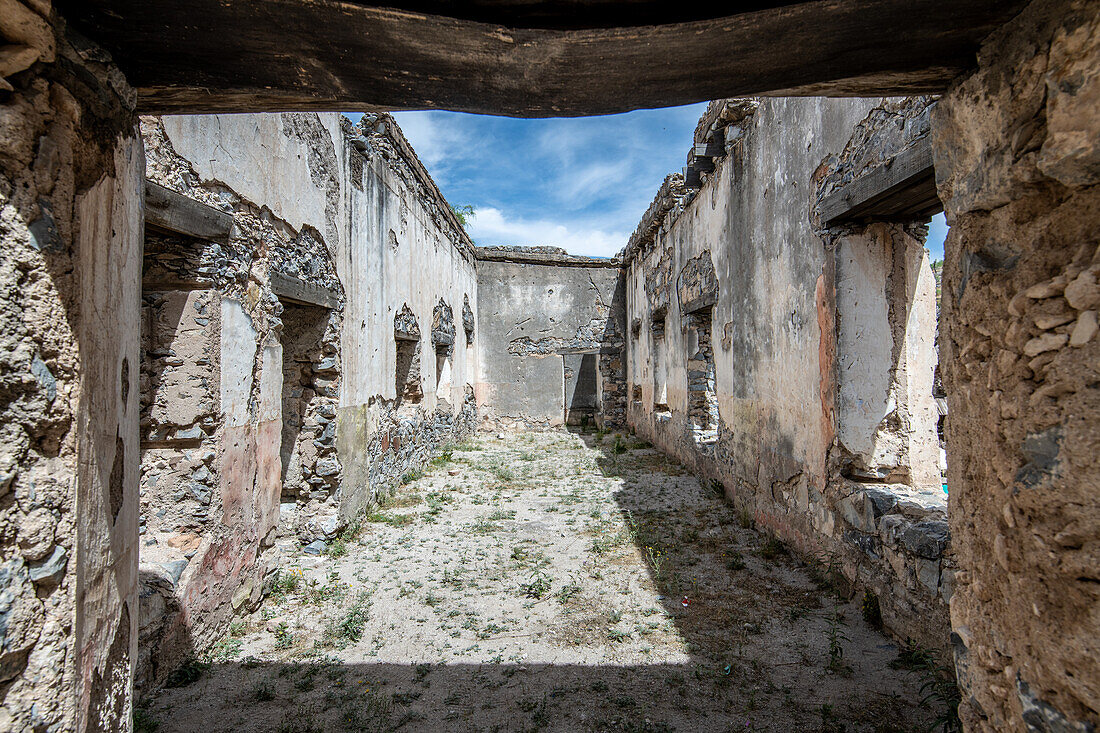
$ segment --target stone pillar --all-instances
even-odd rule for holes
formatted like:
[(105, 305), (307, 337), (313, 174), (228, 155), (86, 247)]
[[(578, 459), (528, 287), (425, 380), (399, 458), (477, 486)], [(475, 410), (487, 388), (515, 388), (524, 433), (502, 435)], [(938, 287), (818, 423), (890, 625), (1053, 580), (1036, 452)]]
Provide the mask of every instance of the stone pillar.
[(0, 0), (0, 33), (4, 47), (0, 99), (0, 704), (0, 730), (128, 730), (130, 723), (132, 660), (136, 647), (136, 608), (138, 473), (138, 350), (144, 159), (133, 116), (134, 93), (103, 52), (68, 34), (46, 1)]
[(960, 713), (969, 731), (1092, 731), (1100, 721), (1100, 339), (1096, 336), (1100, 266), (1100, 5), (1089, 1), (1037, 0), (984, 43), (977, 70), (954, 84), (933, 113), (934, 154), (939, 190), (951, 229), (946, 244), (941, 360), (950, 410), (947, 427), (949, 518), (959, 571), (950, 609), (962, 699)]

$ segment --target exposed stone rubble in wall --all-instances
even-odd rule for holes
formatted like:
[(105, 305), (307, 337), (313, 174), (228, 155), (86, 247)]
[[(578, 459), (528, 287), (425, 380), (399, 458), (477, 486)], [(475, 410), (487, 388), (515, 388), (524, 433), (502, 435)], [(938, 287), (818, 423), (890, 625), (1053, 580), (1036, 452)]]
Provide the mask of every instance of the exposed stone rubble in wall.
[[(427, 279), (413, 279), (414, 286), (388, 307), (393, 315), (392, 332), (387, 322), (382, 337), (393, 340), (393, 363), (382, 366), (386, 381), (393, 378), (394, 398), (375, 393), (364, 400), (361, 394), (345, 400), (337, 412), (337, 454), (343, 458), (339, 504), (341, 521), (347, 521), (387, 495), (409, 470), (422, 466), (439, 446), (463, 438), (475, 425), (477, 412), (472, 381), (473, 359), (459, 366), (453, 362), (456, 349), (464, 346), (467, 354), (476, 347), (473, 309), (469, 302), (475, 280), (473, 245), (453, 211), (403, 135), (395, 120), (389, 114), (367, 114), (355, 125), (343, 117), (339, 123), (349, 147), (350, 185), (361, 192), (370, 185), (385, 187), (400, 199), (392, 212), (385, 197), (352, 205), (369, 207), (370, 218), (389, 219), (393, 227), (381, 232), (388, 256), (411, 255), (413, 266), (424, 265), (430, 271), (435, 256), (446, 262), (448, 246), (458, 255), (457, 283), (468, 277), (471, 287), (464, 292)], [(464, 343), (457, 342), (454, 305), (463, 296)], [(420, 294), (435, 304), (417, 318), (415, 297)], [(420, 241), (405, 240), (414, 226), (414, 220), (419, 222)], [(454, 374), (466, 372), (466, 384), (457, 383)], [(364, 176), (387, 176), (368, 183)], [(434, 376), (435, 386), (425, 383)]]
[[(252, 202), (218, 181), (203, 181), (190, 163), (176, 153), (159, 118), (141, 119), (148, 159), (148, 179), (234, 217), (229, 239), (218, 242), (148, 230), (143, 283), (146, 350), (142, 366), (142, 582), (141, 651), (136, 680), (142, 685), (157, 682), (185, 657), (211, 643), (235, 615), (256, 607), (269, 569), (276, 527), (305, 541), (333, 536), (340, 529), (336, 492), (342, 470), (335, 449), (335, 415), (339, 386), (339, 338), (342, 310), (303, 305), (275, 294), (271, 278), (276, 274), (342, 293), (326, 237), (307, 226), (296, 229), (276, 216), (261, 202)], [(309, 161), (314, 182), (333, 200), (328, 168), (336, 164), (320, 141), (317, 120), (284, 115), (284, 135), (301, 135), (308, 149), (321, 148)], [(283, 497), (263, 495), (251, 487), (267, 484), (284, 486)], [(227, 382), (241, 387), (239, 407), (221, 402), (238, 391), (224, 392)], [(265, 394), (263, 386), (278, 374), (284, 386), (280, 394)], [(223, 363), (225, 355), (238, 353), (243, 362)], [(239, 502), (253, 503), (253, 508), (241, 514)], [(260, 445), (271, 440), (277, 451)]]
[(940, 100), (933, 114), (933, 144), (939, 192), (951, 227), (946, 244), (942, 301), (945, 327), (941, 336), (943, 378), (951, 409), (947, 419), (948, 478), (950, 506), (953, 551), (960, 568), (951, 607), (956, 665), (963, 694), (960, 714), (970, 731), (1091, 731), (1100, 728), (1100, 562), (1096, 553), (1100, 522), (1100, 389), (1100, 344), (1095, 325), (1100, 296), (1100, 14), (1096, 2), (1035, 2), (985, 42), (975, 72), (957, 82)]
[(475, 319), (474, 314), (470, 306), (468, 295), (464, 295), (463, 301), (462, 318), (463, 327), (465, 334), (467, 344), (472, 344), (474, 335), (475, 325)]
[(133, 113), (136, 97), (107, 55), (83, 39), (69, 36), (47, 2), (4, 1), (0, 7), (0, 75), (0, 247), (0, 687), (0, 731), (122, 730), (129, 725), (130, 661), (136, 647), (136, 581), (138, 380), (136, 333), (141, 221), (140, 198), (142, 156)]

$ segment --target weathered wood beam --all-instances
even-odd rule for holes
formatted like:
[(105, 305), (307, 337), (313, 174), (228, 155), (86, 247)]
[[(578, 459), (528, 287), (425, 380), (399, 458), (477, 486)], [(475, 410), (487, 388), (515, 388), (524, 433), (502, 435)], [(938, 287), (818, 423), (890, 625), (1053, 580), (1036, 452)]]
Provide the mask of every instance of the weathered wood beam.
[(201, 239), (220, 241), (227, 241), (234, 223), (233, 216), (148, 180), (145, 183), (145, 219), (147, 224), (170, 231)]
[(889, 219), (916, 218), (942, 210), (935, 189), (935, 179), (930, 138), (926, 136), (885, 163), (826, 196), (820, 205), (821, 221), (826, 225), (842, 221), (851, 221), (868, 218)]
[(446, 109), (530, 117), (598, 114), (765, 93), (875, 96), (940, 92), (960, 73), (973, 66), (980, 41), (1022, 9), (1025, 0), (754, 0), (725, 4), (714, 17), (714, 6), (614, 0), (539, 3), (510, 0), (482, 0), (473, 5), (429, 0), (393, 0), (386, 8), (352, 0), (55, 0), (59, 12), (74, 27), (109, 51), (137, 92), (142, 113), (183, 113), (306, 110), (376, 111), (384, 109)]
[(332, 289), (273, 271), (270, 275), (272, 292), (280, 298), (296, 303), (322, 307), (332, 309), (338, 307), (340, 302), (340, 294)]

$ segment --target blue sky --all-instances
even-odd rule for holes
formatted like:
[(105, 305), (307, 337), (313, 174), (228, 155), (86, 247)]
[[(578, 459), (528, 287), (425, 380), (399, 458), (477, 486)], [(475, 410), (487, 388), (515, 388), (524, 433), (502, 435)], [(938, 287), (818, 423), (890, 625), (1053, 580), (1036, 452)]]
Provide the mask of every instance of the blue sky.
[(478, 245), (549, 245), (562, 247), (575, 254), (613, 257), (625, 244), (667, 173), (682, 170), (697, 121), (707, 105), (701, 104), (589, 118), (520, 119), (431, 111), (394, 114), (402, 129), (448, 201), (457, 206), (471, 205), (476, 213), (466, 229)]
[[(559, 245), (574, 254), (611, 257), (623, 247), (667, 174), (682, 169), (695, 127), (707, 104), (700, 104), (588, 118), (521, 119), (436, 111), (395, 113), (398, 123), (448, 201), (455, 206), (470, 205), (476, 210), (466, 229), (478, 245)], [(941, 213), (933, 222), (928, 242), (933, 259), (942, 258), (942, 242), (946, 229)]]

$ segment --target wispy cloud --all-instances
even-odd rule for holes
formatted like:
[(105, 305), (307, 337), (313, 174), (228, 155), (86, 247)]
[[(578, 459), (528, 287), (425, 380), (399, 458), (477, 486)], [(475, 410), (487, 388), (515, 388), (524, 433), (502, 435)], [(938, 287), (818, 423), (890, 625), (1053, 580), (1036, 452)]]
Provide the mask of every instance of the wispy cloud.
[(525, 120), (434, 111), (395, 114), (400, 126), (452, 205), (472, 205), (477, 212), (469, 231), (479, 244), (538, 244), (560, 246), (576, 254), (610, 256), (623, 247), (665, 175), (681, 167), (703, 104), (593, 118)]
[(497, 208), (483, 207), (476, 210), (467, 228), (470, 235), (479, 245), (533, 246), (544, 245), (563, 247), (569, 252), (591, 256), (612, 257), (625, 245), (629, 231), (606, 231), (594, 228), (587, 222), (558, 219), (550, 220), (511, 219)]

